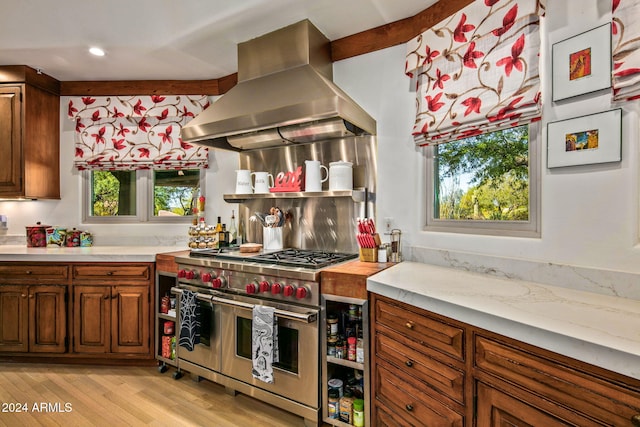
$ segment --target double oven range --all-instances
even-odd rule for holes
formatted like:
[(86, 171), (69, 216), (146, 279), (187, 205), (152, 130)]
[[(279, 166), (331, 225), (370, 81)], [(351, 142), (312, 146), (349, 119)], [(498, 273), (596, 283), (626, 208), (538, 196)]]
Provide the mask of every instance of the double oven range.
[[(320, 273), (323, 268), (355, 258), (358, 254), (338, 253), (292, 249), (254, 254), (245, 254), (229, 248), (191, 251), (189, 257), (178, 257), (178, 285), (171, 290), (178, 298), (177, 310), (181, 310), (180, 297), (183, 291), (188, 290), (196, 293), (200, 331), (200, 341), (192, 351), (177, 346), (178, 368), (223, 385), (229, 393), (241, 392), (303, 417), (307, 425), (317, 425), (320, 421), (320, 329), (319, 325), (321, 309)], [(273, 383), (266, 383), (252, 377), (252, 315), (255, 304), (273, 307), (277, 318), (279, 361), (273, 364)]]

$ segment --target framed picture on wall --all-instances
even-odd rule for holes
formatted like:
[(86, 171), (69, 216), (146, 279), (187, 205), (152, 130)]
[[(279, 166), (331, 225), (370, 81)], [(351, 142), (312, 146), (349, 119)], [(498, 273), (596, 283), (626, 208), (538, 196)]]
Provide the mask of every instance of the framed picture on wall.
[(608, 111), (554, 122), (547, 124), (547, 167), (551, 168), (621, 161), (621, 141), (622, 109), (616, 109)]
[(612, 58), (611, 53), (611, 23), (606, 24), (552, 45), (552, 93), (554, 102), (580, 95), (597, 91), (611, 87)]

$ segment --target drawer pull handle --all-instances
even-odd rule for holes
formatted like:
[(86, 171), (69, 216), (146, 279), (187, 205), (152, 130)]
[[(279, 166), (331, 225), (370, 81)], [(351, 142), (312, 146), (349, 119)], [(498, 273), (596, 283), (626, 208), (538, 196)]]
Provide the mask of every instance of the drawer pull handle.
[(21, 294), (22, 299), (23, 298), (26, 298), (28, 296), (25, 294)]
[(107, 300), (111, 297), (109, 295), (105, 295), (103, 298), (105, 300)]
[(31, 294), (30, 293), (29, 298), (33, 299), (35, 297), (33, 296), (35, 295)]
[(637, 427), (640, 427), (640, 414), (637, 414), (633, 416), (632, 415), (631, 420), (632, 424)]
[(405, 363), (405, 364), (407, 367), (411, 367), (413, 366), (413, 362), (411, 360), (407, 360)]
[(27, 270), (24, 272), (28, 275), (31, 275), (32, 273), (32, 271), (31, 270)]
[(409, 329), (413, 329), (414, 325), (413, 322), (410, 321), (406, 323), (406, 327)]
[(108, 276), (112, 276), (114, 273), (111, 271), (109, 271), (105, 274)]
[(409, 404), (406, 404), (405, 409), (406, 407), (406, 410), (411, 412), (412, 410), (413, 412), (414, 407), (413, 409), (413, 405)]

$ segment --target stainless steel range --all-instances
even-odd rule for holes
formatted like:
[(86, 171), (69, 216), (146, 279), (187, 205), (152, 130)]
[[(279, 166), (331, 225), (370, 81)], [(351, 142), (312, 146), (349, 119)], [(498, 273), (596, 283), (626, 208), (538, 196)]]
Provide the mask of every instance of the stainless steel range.
[[(357, 254), (292, 249), (254, 254), (247, 254), (225, 248), (221, 250), (192, 251), (190, 256), (175, 258), (179, 266), (178, 285), (171, 291), (180, 297), (186, 289), (196, 293), (199, 309), (200, 341), (191, 352), (178, 345), (177, 352), (179, 368), (223, 385), (230, 393), (241, 392), (272, 404), (303, 417), (307, 425), (318, 425), (320, 421), (320, 362), (319, 347), (320, 337), (319, 322), (321, 306), (320, 275), (322, 268), (355, 258)], [(279, 361), (273, 364), (273, 384), (255, 379), (252, 374), (252, 310), (255, 305), (273, 306), (277, 320)], [(181, 299), (178, 298), (178, 313), (181, 309)]]

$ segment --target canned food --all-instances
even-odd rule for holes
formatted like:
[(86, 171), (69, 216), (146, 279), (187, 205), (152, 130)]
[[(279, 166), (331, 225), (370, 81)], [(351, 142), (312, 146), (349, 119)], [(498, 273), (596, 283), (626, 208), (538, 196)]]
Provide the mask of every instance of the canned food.
[(343, 381), (337, 378), (333, 378), (328, 381), (329, 392), (330, 391), (331, 393), (331, 390), (335, 390), (338, 392), (338, 396), (339, 398), (343, 396)]

